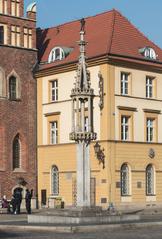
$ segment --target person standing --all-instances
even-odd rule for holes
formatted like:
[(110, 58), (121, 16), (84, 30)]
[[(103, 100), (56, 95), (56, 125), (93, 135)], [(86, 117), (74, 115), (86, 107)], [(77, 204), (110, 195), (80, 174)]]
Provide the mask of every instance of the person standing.
[(30, 192), (29, 189), (26, 189), (25, 201), (26, 205), (26, 210), (28, 214), (31, 214), (31, 199), (33, 195), (33, 188)]
[(15, 200), (16, 208), (15, 214), (20, 214), (20, 210), (22, 199), (22, 194), (20, 190), (16, 190), (18, 191), (15, 191), (14, 196)]
[(9, 212), (14, 213), (12, 214), (16, 214), (16, 202), (14, 194), (13, 193), (12, 198), (10, 202), (11, 210), (9, 207)]

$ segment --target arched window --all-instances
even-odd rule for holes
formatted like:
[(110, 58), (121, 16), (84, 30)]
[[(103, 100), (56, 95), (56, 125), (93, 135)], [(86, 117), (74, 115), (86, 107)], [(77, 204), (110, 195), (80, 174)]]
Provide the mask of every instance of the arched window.
[(48, 61), (49, 63), (53, 62), (57, 60), (61, 60), (65, 58), (65, 54), (62, 48), (60, 47), (56, 47), (52, 49), (49, 55)]
[(15, 100), (17, 97), (17, 82), (16, 77), (12, 76), (9, 78), (9, 97), (11, 100)]
[(127, 164), (123, 164), (121, 168), (121, 194), (122, 196), (126, 196), (130, 195), (130, 170), (128, 165)]
[(21, 154), (20, 142), (19, 135), (18, 135), (14, 138), (13, 143), (13, 169), (20, 168), (20, 152)]
[(52, 186), (52, 190), (51, 190), (53, 195), (58, 195), (59, 193), (59, 172), (57, 166), (53, 166), (52, 169), (51, 176)]
[(155, 185), (154, 187), (155, 183), (155, 172), (154, 168), (151, 164), (147, 166), (146, 171), (146, 195), (154, 195), (155, 193)]

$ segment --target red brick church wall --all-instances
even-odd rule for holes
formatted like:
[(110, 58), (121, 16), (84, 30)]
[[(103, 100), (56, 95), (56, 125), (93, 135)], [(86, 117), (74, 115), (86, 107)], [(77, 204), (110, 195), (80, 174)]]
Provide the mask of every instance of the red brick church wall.
[[(36, 82), (33, 76), (33, 69), (37, 61), (37, 52), (34, 48), (36, 47), (36, 30), (35, 28), (36, 22), (32, 20), (18, 17), (7, 16), (0, 13), (0, 23), (4, 24), (8, 24), (8, 45), (0, 45), (0, 66), (5, 72), (6, 95), (4, 98), (0, 98), (0, 197), (5, 194), (9, 198), (11, 198), (13, 188), (18, 183), (20, 178), (23, 178), (27, 183), (26, 187), (34, 189), (34, 195), (36, 195), (36, 146)], [(17, 100), (9, 100), (8, 95), (9, 85), (8, 78), (12, 73), (18, 75), (20, 82), (20, 87), (21, 97)], [(13, 139), (18, 133), (20, 137), (21, 147), (21, 162), (22, 166), (21, 169), (13, 170), (12, 153), (12, 149)], [(11, 24), (20, 26), (21, 32), (21, 47), (15, 47), (11, 46)], [(33, 49), (23, 48), (23, 32), (24, 26), (32, 29), (33, 39)], [(21, 1), (21, 9), (23, 9), (23, 1)]]

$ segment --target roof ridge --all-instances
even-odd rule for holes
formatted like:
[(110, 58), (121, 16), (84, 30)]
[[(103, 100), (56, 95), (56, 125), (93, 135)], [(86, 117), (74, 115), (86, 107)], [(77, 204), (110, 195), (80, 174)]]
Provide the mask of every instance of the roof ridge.
[(116, 15), (116, 10), (115, 9), (111, 10), (113, 11), (112, 22), (112, 27), (110, 40), (107, 48), (107, 53), (109, 54), (111, 51), (112, 44), (114, 32), (115, 21)]
[[(53, 29), (67, 25), (72, 23), (80, 21), (81, 18), (80, 18), (76, 20), (70, 20), (72, 21), (65, 22), (61, 24), (56, 25), (52, 27), (42, 28), (39, 29), (44, 30), (48, 30)], [(105, 14), (107, 14), (114, 11), (119, 12), (115, 9), (110, 9), (112, 10), (108, 10), (100, 13), (95, 14), (95, 15), (83, 17), (86, 19), (92, 18)]]

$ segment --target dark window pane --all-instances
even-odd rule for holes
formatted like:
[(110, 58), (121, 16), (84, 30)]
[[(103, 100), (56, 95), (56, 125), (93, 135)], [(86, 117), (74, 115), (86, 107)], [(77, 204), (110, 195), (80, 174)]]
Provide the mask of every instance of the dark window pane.
[(20, 147), (19, 138), (20, 137), (16, 136), (13, 142), (13, 169), (21, 167), (20, 166)]
[(4, 27), (2, 26), (0, 26), (0, 44), (4, 44)]
[(9, 83), (9, 98), (12, 100), (16, 99), (16, 78), (12, 76), (11, 78), (10, 76)]

